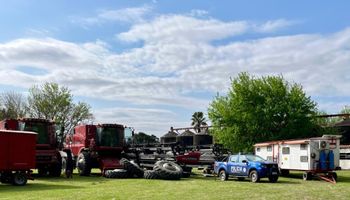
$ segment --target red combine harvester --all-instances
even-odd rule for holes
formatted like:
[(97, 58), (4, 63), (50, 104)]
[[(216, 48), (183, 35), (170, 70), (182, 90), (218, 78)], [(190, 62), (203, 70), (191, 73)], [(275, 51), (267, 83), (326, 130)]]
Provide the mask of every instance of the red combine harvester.
[(122, 153), (124, 146), (124, 126), (117, 124), (100, 124), (98, 125), (79, 125), (74, 128), (74, 133), (66, 138), (66, 148), (71, 149), (74, 156), (74, 160), (76, 160), (76, 166), (78, 169), (79, 175), (84, 176), (89, 176), (92, 168), (99, 168), (103, 174), (108, 170), (113, 169), (123, 169), (124, 165), (120, 162)]
[(53, 121), (44, 119), (26, 118), (21, 119), (7, 119), (0, 122), (0, 129), (11, 130), (32, 131), (37, 133), (36, 144), (36, 167), (35, 167), (38, 171), (39, 175), (48, 175), (56, 177), (60, 176), (66, 162), (67, 157), (67, 153), (59, 150), (58, 144), (55, 132), (55, 125)]
[(27, 184), (27, 179), (31, 179), (31, 169), (35, 169), (35, 157), (36, 133), (32, 132), (16, 131), (0, 130), (0, 177), (1, 183), (11, 183), (15, 185), (21, 186)]

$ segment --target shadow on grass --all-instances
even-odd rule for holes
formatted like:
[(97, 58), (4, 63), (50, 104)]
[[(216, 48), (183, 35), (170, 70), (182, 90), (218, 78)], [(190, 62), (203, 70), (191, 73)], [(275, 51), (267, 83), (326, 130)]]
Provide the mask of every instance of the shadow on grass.
[[(205, 180), (212, 181), (216, 181), (221, 182), (221, 180), (216, 176), (204, 177), (203, 175), (197, 174), (192, 174), (190, 178), (182, 178), (181, 181), (190, 181), (194, 179), (195, 180), (200, 180), (207, 181)], [(300, 184), (300, 182), (290, 181), (283, 179), (282, 180), (280, 179), (275, 183), (273, 183), (269, 182), (268, 178), (264, 178), (260, 179), (259, 183), (280, 184)], [(226, 181), (232, 182), (230, 181), (239, 182), (250, 182), (250, 180), (251, 179), (247, 178), (244, 180), (239, 180), (236, 178), (231, 177)]]
[(27, 185), (23, 186), (14, 186), (10, 184), (4, 184), (0, 185), (0, 193), (2, 194), (8, 192), (14, 192), (29, 191), (33, 191), (52, 190), (60, 190), (71, 189), (75, 189), (84, 188), (80, 186), (64, 185), (47, 184), (41, 183), (28, 183)]

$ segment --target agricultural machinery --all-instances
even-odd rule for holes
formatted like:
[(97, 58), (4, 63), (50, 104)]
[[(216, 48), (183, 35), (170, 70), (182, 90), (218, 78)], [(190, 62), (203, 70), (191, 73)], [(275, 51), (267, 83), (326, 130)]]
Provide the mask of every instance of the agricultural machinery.
[(225, 157), (229, 152), (220, 145), (215, 144), (211, 145), (193, 146), (184, 146), (178, 143), (174, 143), (172, 144), (163, 145), (137, 146), (135, 145), (128, 149), (138, 153), (136, 153), (136, 162), (143, 168), (151, 169), (155, 166), (158, 161), (169, 161), (173, 162), (177, 164), (182, 167), (183, 173), (182, 177), (189, 177), (193, 168), (197, 168), (204, 169), (203, 173), (207, 174), (211, 174), (216, 160), (220, 160)]
[(55, 132), (55, 125), (53, 121), (44, 119), (28, 118), (21, 119), (6, 119), (0, 122), (0, 129), (4, 130), (8, 130), (31, 131), (37, 133), (36, 142), (36, 149), (35, 153), (36, 157), (36, 164), (35, 168), (38, 169), (39, 175), (48, 175), (58, 177), (61, 175), (62, 170), (65, 170), (65, 165), (67, 157), (67, 153), (65, 151), (61, 151), (59, 148)]
[(35, 160), (36, 138), (36, 133), (32, 132), (20, 131), (0, 130), (0, 179), (1, 183), (11, 183), (15, 185), (21, 186), (27, 184), (27, 179), (31, 179), (31, 169), (35, 169)]
[(75, 127), (73, 134), (68, 136), (66, 139), (66, 148), (71, 150), (73, 155), (76, 162), (76, 166), (80, 175), (85, 176), (90, 175), (92, 168), (99, 168), (104, 175), (106, 170), (119, 169), (123, 169), (124, 165), (121, 161), (122, 156), (122, 152), (124, 149), (124, 126), (117, 124), (100, 124), (98, 125), (80, 125)]

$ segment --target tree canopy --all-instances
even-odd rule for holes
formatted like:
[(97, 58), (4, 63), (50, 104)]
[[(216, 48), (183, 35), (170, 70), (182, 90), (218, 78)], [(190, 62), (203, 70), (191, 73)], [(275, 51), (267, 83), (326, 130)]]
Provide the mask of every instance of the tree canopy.
[(29, 89), (28, 102), (28, 114), (30, 117), (47, 119), (54, 120), (56, 124), (61, 126), (63, 131), (59, 134), (59, 138), (63, 141), (66, 135), (80, 122), (84, 120), (92, 119), (91, 109), (89, 105), (83, 102), (73, 103), (73, 96), (70, 90), (66, 87), (61, 87), (56, 83), (46, 83), (40, 86), (36, 85)]
[(269, 76), (257, 78), (246, 73), (241, 73), (231, 81), (231, 87), (226, 95), (222, 96), (217, 95), (208, 108), (208, 114), (213, 126), (212, 131), (215, 137), (227, 147), (234, 151), (252, 151), (252, 145), (258, 142), (273, 140), (308, 137), (313, 136), (318, 133), (313, 132), (315, 126), (312, 117), (317, 112), (316, 103), (312, 101), (310, 97), (306, 95), (301, 86), (297, 84), (288, 82), (281, 76)]
[(0, 95), (0, 106), (1, 108), (0, 113), (0, 117), (1, 119), (8, 118), (14, 118), (12, 119), (20, 118), (24, 117), (26, 114), (26, 100), (21, 93), (11, 92), (12, 91), (8, 92), (5, 92)]
[(203, 112), (195, 112), (192, 116), (191, 121), (192, 119), (191, 125), (195, 127), (194, 128), (196, 132), (200, 132), (202, 126), (206, 126), (207, 125), (206, 121), (206, 117), (205, 119)]

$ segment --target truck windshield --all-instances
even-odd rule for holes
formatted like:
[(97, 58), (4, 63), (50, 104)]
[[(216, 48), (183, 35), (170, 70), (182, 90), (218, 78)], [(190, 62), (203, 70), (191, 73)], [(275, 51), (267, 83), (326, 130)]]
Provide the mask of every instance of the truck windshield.
[(119, 128), (113, 127), (104, 127), (98, 129), (98, 135), (97, 133), (98, 139), (98, 144), (99, 146), (116, 147), (120, 146), (119, 135), (123, 133), (123, 130)]
[(37, 137), (37, 144), (48, 144), (48, 128), (47, 124), (41, 123), (25, 122), (24, 125), (24, 131), (29, 131), (36, 132), (38, 134)]
[(255, 155), (246, 155), (246, 159), (249, 161), (256, 161), (261, 162), (262, 161), (266, 161), (266, 160), (259, 156)]

